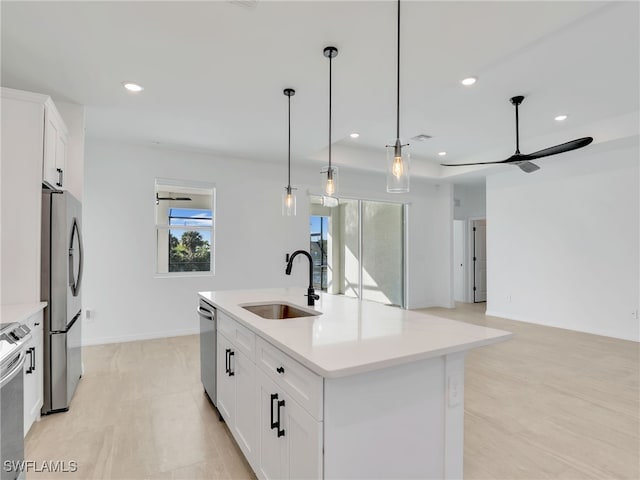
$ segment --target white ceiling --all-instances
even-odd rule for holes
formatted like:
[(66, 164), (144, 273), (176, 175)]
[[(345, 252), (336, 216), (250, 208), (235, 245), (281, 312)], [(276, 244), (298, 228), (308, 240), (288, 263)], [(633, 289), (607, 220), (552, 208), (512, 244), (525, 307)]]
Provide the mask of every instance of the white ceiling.
[[(339, 55), (333, 62), (333, 136), (336, 163), (361, 168), (384, 169), (384, 145), (395, 137), (395, 2), (375, 1), (274, 2), (261, 0), (252, 9), (229, 2), (2, 2), (2, 86), (47, 93), (58, 99), (86, 105), (87, 135), (222, 153), (268, 161), (282, 161), (286, 158), (287, 104), (281, 89), (292, 86), (298, 92), (292, 99), (292, 148), (294, 160), (326, 161), (328, 140), (328, 61), (321, 52), (329, 43), (338, 47)], [(593, 135), (597, 144), (638, 134), (640, 9), (638, 2), (601, 2), (585, 1), (513, 2), (403, 1), (402, 44), (401, 136), (408, 138), (423, 133), (434, 136), (430, 141), (412, 143), (413, 171), (425, 177), (445, 177), (479, 169), (439, 167), (438, 151), (447, 150), (447, 162), (500, 160), (514, 151), (513, 108), (507, 100), (518, 93), (527, 96), (520, 113), (522, 152), (528, 152), (582, 136)], [(142, 94), (129, 94), (120, 84), (127, 79), (145, 86)], [(462, 87), (458, 81), (471, 74), (480, 77), (475, 87)], [(569, 119), (561, 125), (552, 118), (559, 113), (569, 113)], [(361, 133), (356, 141), (347, 136), (354, 131)]]

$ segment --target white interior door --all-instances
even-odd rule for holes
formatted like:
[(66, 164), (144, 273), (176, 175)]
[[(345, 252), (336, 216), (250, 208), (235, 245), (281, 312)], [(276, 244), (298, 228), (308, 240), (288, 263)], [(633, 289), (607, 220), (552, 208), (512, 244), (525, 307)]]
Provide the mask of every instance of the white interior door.
[(487, 294), (487, 270), (486, 247), (486, 220), (473, 220), (473, 253), (474, 275), (474, 285), (473, 289), (474, 297), (474, 302), (485, 302)]
[(454, 300), (460, 302), (465, 302), (467, 301), (465, 293), (465, 268), (464, 264), (465, 238), (465, 220), (453, 220), (453, 266), (454, 288)]

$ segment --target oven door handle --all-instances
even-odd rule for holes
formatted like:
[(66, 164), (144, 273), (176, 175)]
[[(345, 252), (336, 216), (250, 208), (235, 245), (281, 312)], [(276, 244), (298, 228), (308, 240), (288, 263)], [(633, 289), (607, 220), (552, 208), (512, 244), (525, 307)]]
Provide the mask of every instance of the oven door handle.
[(15, 377), (17, 373), (21, 373), (24, 365), (25, 360), (25, 356), (21, 352), (13, 362), (13, 366), (8, 368), (12, 369), (5, 375), (3, 375), (0, 381), (0, 388), (4, 387), (7, 384)]

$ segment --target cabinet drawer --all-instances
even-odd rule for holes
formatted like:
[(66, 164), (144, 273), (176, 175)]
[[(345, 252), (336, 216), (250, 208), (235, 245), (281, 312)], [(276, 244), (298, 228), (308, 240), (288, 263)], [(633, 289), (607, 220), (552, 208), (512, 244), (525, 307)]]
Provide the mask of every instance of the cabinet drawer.
[(42, 310), (27, 319), (23, 323), (32, 331), (32, 335), (38, 330), (42, 330)]
[(218, 309), (217, 314), (217, 327), (221, 333), (225, 335), (238, 350), (242, 351), (250, 360), (255, 361), (256, 339), (255, 334), (245, 327), (240, 324)]
[(314, 373), (292, 358), (258, 336), (256, 342), (257, 355), (256, 362), (265, 373), (271, 378), (316, 419), (322, 421), (323, 405), (323, 381), (322, 377)]

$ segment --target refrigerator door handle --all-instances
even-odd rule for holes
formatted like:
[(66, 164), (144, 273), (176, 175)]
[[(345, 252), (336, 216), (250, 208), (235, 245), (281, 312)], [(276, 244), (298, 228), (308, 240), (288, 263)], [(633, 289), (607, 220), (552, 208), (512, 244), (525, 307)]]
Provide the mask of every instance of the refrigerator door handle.
[[(78, 296), (83, 270), (83, 250), (82, 241), (76, 217), (73, 222), (71, 238), (69, 250), (69, 280), (73, 296)], [(73, 267), (74, 265), (74, 239), (77, 235), (78, 247), (78, 274), (76, 279), (75, 274)]]

